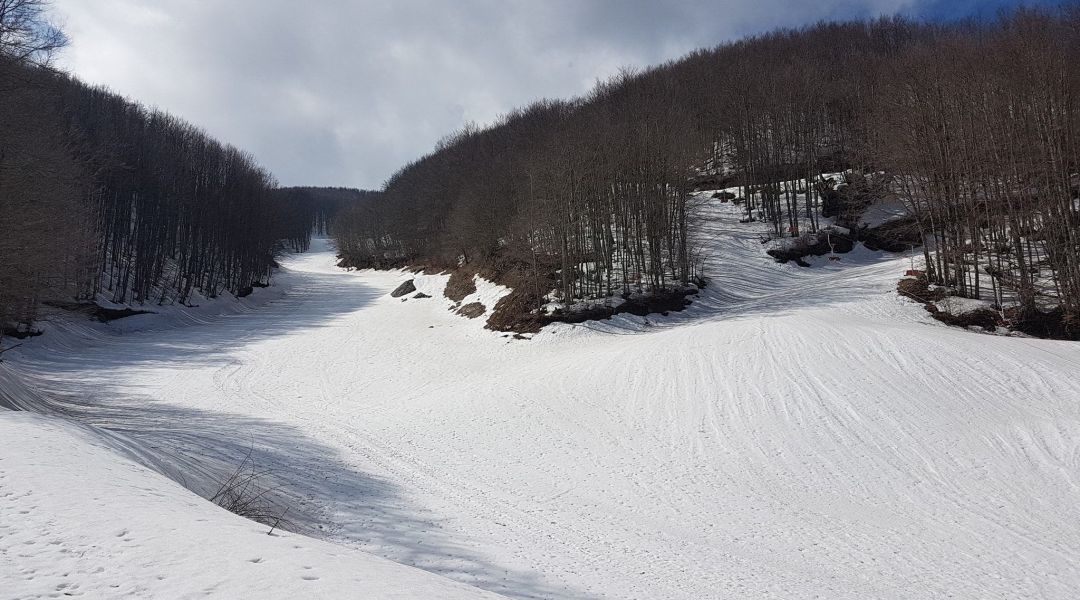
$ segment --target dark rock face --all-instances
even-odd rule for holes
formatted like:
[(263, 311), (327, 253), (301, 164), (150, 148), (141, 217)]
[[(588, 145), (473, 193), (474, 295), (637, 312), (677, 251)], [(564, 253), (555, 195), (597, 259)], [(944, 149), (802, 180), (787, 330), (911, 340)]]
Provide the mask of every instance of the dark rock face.
[[(144, 314), (153, 314), (153, 312), (148, 310), (142, 310), (125, 307), (120, 309), (106, 308), (93, 303), (61, 302), (54, 302), (46, 301), (46, 305), (65, 310), (84, 314), (95, 320), (102, 322), (108, 322), (132, 316)], [(16, 336), (5, 330), (4, 334)]]
[(807, 237), (795, 239), (787, 247), (770, 249), (765, 252), (781, 264), (793, 261), (803, 268), (811, 266), (803, 259), (808, 256), (823, 256), (832, 252), (839, 253), (850, 252), (854, 245), (849, 236), (831, 234), (825, 231), (821, 231), (812, 238)]
[(422, 292), (419, 292), (412, 297), (415, 299), (423, 299), (430, 298), (432, 297)]
[[(699, 293), (699, 289), (691, 287), (680, 289), (657, 290), (649, 294), (633, 296), (623, 295), (624, 302), (616, 307), (605, 305), (596, 305), (573, 311), (558, 310), (550, 314), (540, 314), (535, 309), (540, 303), (540, 299), (523, 292), (516, 290), (499, 301), (487, 323), (487, 328), (497, 331), (510, 331), (518, 333), (536, 333), (545, 325), (558, 322), (567, 323), (606, 320), (617, 314), (630, 314), (641, 316), (652, 314), (659, 314), (663, 315), (683, 310), (692, 304), (690, 297)], [(700, 288), (706, 283), (703, 279), (696, 282)]]
[(4, 336), (19, 339), (25, 339), (42, 335), (43, 331), (39, 330), (22, 329), (17, 327), (5, 327), (0, 330)]
[(471, 319), (477, 318), (483, 315), (486, 311), (486, 307), (481, 303), (477, 302), (472, 302), (474, 303), (467, 304), (461, 307), (457, 310), (457, 314), (464, 316)]
[(451, 273), (450, 277), (444, 290), (444, 296), (454, 302), (459, 302), (463, 301), (465, 297), (477, 292), (474, 279), (475, 271), (467, 268), (460, 268)]
[(930, 289), (928, 280), (924, 275), (913, 278), (909, 278), (901, 279), (898, 283), (897, 289), (900, 295), (910, 298), (918, 302), (929, 304), (930, 303), (942, 300), (947, 296), (946, 290), (939, 288)]
[(1005, 310), (1006, 317), (1012, 324), (1013, 329), (1039, 338), (1080, 341), (1080, 324), (1071, 318), (1059, 307), (1049, 312), (1043, 312), (1036, 310), (1024, 310), (1018, 306)]
[(856, 242), (861, 241), (868, 250), (898, 253), (908, 251), (922, 244), (922, 239), (917, 223), (912, 217), (886, 223), (877, 227), (852, 230), (834, 228), (821, 230), (814, 237), (806, 237), (794, 240), (787, 247), (767, 250), (766, 253), (782, 264), (792, 260), (801, 266), (810, 266), (803, 258), (809, 256), (823, 256), (827, 254), (843, 254), (853, 251)]
[(664, 290), (655, 292), (646, 296), (634, 298), (626, 298), (626, 302), (615, 308), (613, 314), (629, 313), (638, 316), (646, 316), (655, 312), (665, 316), (672, 311), (681, 311), (693, 302), (687, 297), (698, 293), (697, 289), (687, 289), (685, 290)]
[(867, 228), (859, 231), (859, 238), (867, 249), (876, 251), (881, 250), (894, 253), (907, 251), (921, 245), (923, 241), (918, 222), (912, 216), (902, 219), (888, 222), (875, 228)]
[(694, 178), (693, 187), (694, 191), (705, 191), (722, 189), (734, 186), (738, 182), (738, 177), (733, 175), (703, 174)]
[(954, 314), (940, 310), (936, 305), (928, 303), (925, 308), (935, 319), (949, 325), (966, 328), (972, 326), (980, 327), (987, 331), (996, 331), (997, 327), (1003, 324), (1002, 316), (990, 308), (980, 308), (958, 314)]
[(391, 297), (397, 298), (416, 291), (414, 280), (410, 279), (402, 284), (391, 293)]

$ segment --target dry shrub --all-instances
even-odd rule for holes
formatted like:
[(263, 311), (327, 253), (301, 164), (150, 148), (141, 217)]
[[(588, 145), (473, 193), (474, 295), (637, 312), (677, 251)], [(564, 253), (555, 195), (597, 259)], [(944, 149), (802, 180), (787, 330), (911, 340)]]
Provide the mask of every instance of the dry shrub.
[(247, 454), (231, 475), (222, 481), (214, 494), (210, 497), (210, 501), (227, 510), (242, 517), (271, 526), (271, 533), (275, 528), (282, 527), (288, 528), (292, 524), (284, 518), (289, 508), (281, 510), (269, 499), (275, 488), (268, 487), (265, 482), (272, 471), (268, 469), (258, 469), (252, 455), (254, 449), (249, 449)]

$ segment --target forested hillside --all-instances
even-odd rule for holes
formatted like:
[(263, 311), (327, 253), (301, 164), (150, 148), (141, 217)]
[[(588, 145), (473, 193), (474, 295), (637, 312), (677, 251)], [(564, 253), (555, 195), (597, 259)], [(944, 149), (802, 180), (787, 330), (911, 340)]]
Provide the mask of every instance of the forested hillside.
[(284, 248), (305, 249), (312, 227), (326, 215), (300, 197), (275, 191), (276, 181), (245, 152), (215, 140), (196, 127), (161, 111), (151, 110), (104, 89), (92, 87), (48, 67), (52, 54), (65, 43), (63, 34), (43, 21), (45, 3), (37, 0), (0, 0), (0, 193), (0, 326), (9, 333), (28, 333), (43, 303), (76, 308), (98, 300), (126, 304), (187, 302), (195, 293), (211, 298), (223, 293), (242, 295), (266, 280), (275, 264), (275, 254)]
[(290, 206), (302, 207), (306, 211), (310, 212), (313, 223), (313, 233), (322, 236), (329, 235), (338, 216), (344, 209), (352, 205), (361, 205), (379, 194), (378, 192), (341, 187), (318, 187), (304, 186), (302, 187), (287, 187), (279, 188), (276, 193), (282, 195)]
[[(1013, 305), (1015, 319), (1036, 318), (1047, 311), (1074, 330), (1080, 318), (1080, 207), (1077, 202), (1080, 136), (1080, 11), (1075, 4), (1059, 10), (1021, 10), (992, 22), (930, 24), (893, 18), (864, 22), (826, 23), (795, 30), (782, 30), (705, 50), (640, 73), (626, 72), (571, 101), (545, 100), (506, 115), (488, 129), (466, 128), (388, 179), (382, 198), (356, 206), (336, 230), (345, 265), (382, 267), (406, 265), (482, 270), (515, 286), (514, 302), (534, 310), (551, 294), (565, 301), (674, 289), (693, 280), (700, 269), (689, 227), (694, 221), (693, 190), (740, 186), (748, 219), (767, 219), (775, 236), (813, 237), (823, 215), (841, 217), (885, 196), (903, 201), (926, 240), (927, 282), (951, 286), (958, 294)], [(852, 183), (843, 193), (819, 174), (846, 170)]]

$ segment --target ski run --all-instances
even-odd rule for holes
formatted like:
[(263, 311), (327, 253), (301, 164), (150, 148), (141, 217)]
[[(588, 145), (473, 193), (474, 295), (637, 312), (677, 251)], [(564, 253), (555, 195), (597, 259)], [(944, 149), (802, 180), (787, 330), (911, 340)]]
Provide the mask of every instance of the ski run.
[[(1076, 598), (1080, 583), (1080, 344), (950, 329), (896, 293), (896, 283), (918, 258), (870, 252), (860, 247), (836, 261), (813, 259), (811, 268), (776, 264), (762, 251), (759, 224), (739, 224), (739, 208), (717, 204), (698, 235), (706, 247), (709, 284), (686, 312), (548, 327), (529, 340), (513, 339), (451, 312), (441, 292), (447, 276), (418, 276), (417, 289), (433, 298), (389, 297), (411, 273), (339, 270), (327, 241), (285, 261), (272, 286), (241, 301), (222, 300), (94, 325), (75, 320), (53, 322), (46, 334), (5, 353), (0, 368), (0, 404), (14, 410), (0, 410), (0, 599), (81, 597), (664, 599), (743, 598)], [(259, 484), (289, 527), (275, 528), (236, 516), (205, 500), (246, 459), (262, 474)], [(482, 284), (473, 300), (491, 307), (505, 289)]]

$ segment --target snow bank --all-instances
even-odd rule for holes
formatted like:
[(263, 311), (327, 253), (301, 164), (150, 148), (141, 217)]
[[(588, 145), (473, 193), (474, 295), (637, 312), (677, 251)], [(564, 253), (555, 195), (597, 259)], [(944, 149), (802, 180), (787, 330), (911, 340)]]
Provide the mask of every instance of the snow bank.
[(412, 278), (417, 291), (437, 299), (444, 299), (443, 293), (449, 279), (449, 275), (445, 274), (438, 274), (428, 275), (421, 273), (413, 273), (406, 271), (402, 271), (403, 275), (403, 281), (406, 275)]
[(473, 280), (477, 290), (463, 299), (461, 305), (466, 305), (477, 302), (485, 306), (488, 314), (493, 310), (495, 306), (502, 298), (511, 293), (511, 289), (505, 286), (494, 283), (477, 275)]

